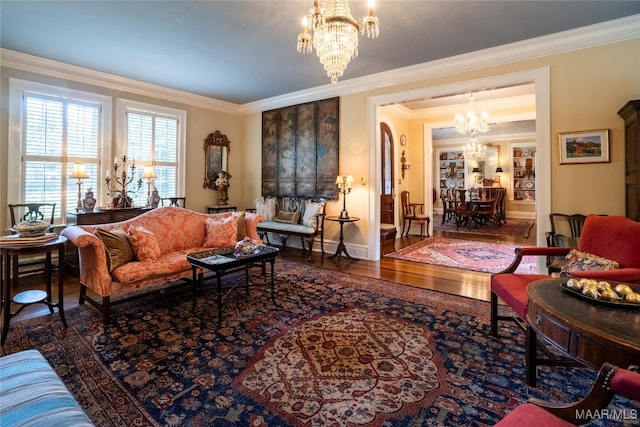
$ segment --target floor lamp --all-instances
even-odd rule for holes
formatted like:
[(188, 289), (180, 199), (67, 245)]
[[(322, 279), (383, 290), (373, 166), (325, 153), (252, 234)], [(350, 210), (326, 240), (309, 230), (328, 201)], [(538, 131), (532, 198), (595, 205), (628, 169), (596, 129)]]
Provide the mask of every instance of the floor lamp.
[(80, 163), (76, 163), (73, 167), (70, 178), (74, 178), (77, 180), (76, 183), (78, 187), (78, 197), (76, 211), (79, 212), (83, 210), (82, 202), (81, 201), (82, 195), (81, 190), (81, 186), (83, 182), (82, 180), (90, 178), (86, 171), (85, 164)]
[(148, 188), (146, 205), (144, 206), (150, 206), (150, 189), (152, 182), (153, 179), (157, 178), (156, 174), (155, 173), (154, 166), (150, 165), (144, 167), (144, 170), (142, 178), (147, 180), (147, 186)]

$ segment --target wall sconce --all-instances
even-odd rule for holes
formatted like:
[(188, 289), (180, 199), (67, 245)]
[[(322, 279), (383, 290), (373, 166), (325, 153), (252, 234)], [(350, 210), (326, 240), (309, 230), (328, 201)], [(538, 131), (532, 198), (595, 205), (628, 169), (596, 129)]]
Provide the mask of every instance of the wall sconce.
[(81, 190), (82, 180), (90, 178), (86, 171), (85, 164), (80, 163), (76, 163), (73, 167), (70, 178), (76, 178), (76, 183), (78, 187), (78, 199), (77, 204), (76, 211), (79, 212), (83, 210), (81, 199), (82, 195)]
[(150, 206), (150, 189), (152, 182), (153, 179), (157, 178), (156, 174), (155, 173), (154, 166), (150, 165), (144, 167), (144, 171), (142, 177), (142, 178), (147, 180), (147, 184), (148, 190), (146, 205), (144, 206)]
[(410, 161), (406, 159), (405, 152), (403, 149), (400, 160), (401, 164), (401, 173), (402, 179), (405, 179), (405, 171), (409, 169), (410, 167)]
[(472, 172), (474, 175), (474, 188), (478, 187), (477, 186), (478, 178), (478, 174), (480, 173), (480, 169), (478, 167), (474, 167), (472, 171)]
[(336, 183), (339, 193), (343, 195), (343, 206), (342, 210), (340, 214), (340, 218), (344, 219), (348, 219), (349, 217), (348, 213), (346, 209), (346, 195), (350, 193), (354, 180), (352, 174), (347, 176), (337, 176)]
[(501, 188), (501, 175), (503, 172), (503, 170), (499, 165), (496, 169), (496, 173), (498, 174), (499, 188)]

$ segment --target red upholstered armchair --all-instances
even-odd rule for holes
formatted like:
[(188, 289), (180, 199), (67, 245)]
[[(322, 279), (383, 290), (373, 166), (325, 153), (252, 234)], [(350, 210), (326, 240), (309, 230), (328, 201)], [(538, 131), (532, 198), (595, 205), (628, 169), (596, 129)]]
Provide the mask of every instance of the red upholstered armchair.
[[(640, 223), (622, 216), (608, 216), (588, 215), (585, 221), (577, 250), (619, 262), (620, 268), (615, 270), (599, 271), (580, 271), (579, 277), (591, 278), (640, 284)], [(505, 320), (514, 321), (526, 330), (527, 296), (527, 286), (534, 281), (551, 277), (546, 274), (514, 274), (524, 256), (562, 256), (570, 252), (572, 248), (564, 247), (524, 247), (515, 249), (515, 258), (511, 265), (503, 271), (491, 276), (491, 335), (498, 336), (498, 320)], [(516, 315), (499, 315), (498, 310), (498, 302), (499, 298), (512, 308)], [(531, 385), (535, 385), (535, 378), (527, 378), (527, 382)]]
[[(567, 427), (586, 423), (598, 417), (603, 417), (604, 411), (616, 394), (640, 402), (640, 375), (637, 365), (628, 369), (619, 368), (606, 362), (600, 370), (590, 392), (585, 398), (578, 402), (566, 404), (549, 403), (538, 399), (530, 399), (528, 403), (519, 406), (495, 425), (501, 427), (536, 427), (540, 426), (551, 427)], [(608, 412), (611, 419), (615, 416), (637, 420), (640, 415), (637, 411), (631, 409), (627, 411), (623, 410), (618, 412)]]

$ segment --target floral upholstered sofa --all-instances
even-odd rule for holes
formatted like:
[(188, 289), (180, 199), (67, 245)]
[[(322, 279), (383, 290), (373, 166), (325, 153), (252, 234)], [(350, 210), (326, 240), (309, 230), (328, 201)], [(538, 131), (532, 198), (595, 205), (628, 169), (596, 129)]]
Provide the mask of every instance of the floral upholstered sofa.
[[(67, 227), (60, 233), (78, 248), (80, 272), (80, 305), (87, 301), (102, 311), (104, 324), (109, 322), (111, 305), (120, 302), (133, 295), (158, 289), (168, 282), (183, 278), (190, 278), (192, 274), (191, 266), (186, 258), (188, 254), (213, 248), (232, 246), (246, 236), (261, 243), (257, 230), (257, 224), (264, 219), (261, 215), (248, 212), (230, 212), (215, 214), (204, 214), (178, 207), (160, 207), (128, 220), (115, 223)], [(87, 294), (87, 287), (101, 297), (101, 302)]]

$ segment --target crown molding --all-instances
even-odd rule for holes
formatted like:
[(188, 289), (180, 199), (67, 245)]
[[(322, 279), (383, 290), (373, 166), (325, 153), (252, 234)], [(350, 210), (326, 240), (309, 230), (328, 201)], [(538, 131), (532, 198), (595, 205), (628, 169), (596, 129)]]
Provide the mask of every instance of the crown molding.
[(240, 110), (244, 113), (258, 112), (334, 96), (344, 95), (432, 78), (531, 59), (574, 51), (633, 39), (640, 38), (640, 14), (627, 17), (513, 43), (432, 61), (353, 79), (344, 80), (334, 85), (326, 85), (277, 97), (270, 98), (242, 105)]
[(316, 100), (355, 93), (452, 74), (556, 54), (563, 53), (632, 39), (640, 38), (640, 14), (575, 29), (433, 61), (325, 85), (240, 105), (165, 87), (71, 65), (6, 49), (0, 49), (1, 66), (34, 73), (165, 100), (233, 114), (248, 114)]
[(131, 79), (72, 65), (2, 48), (0, 50), (1, 66), (48, 76), (106, 88), (175, 102), (233, 114), (240, 114), (239, 105), (191, 93)]

